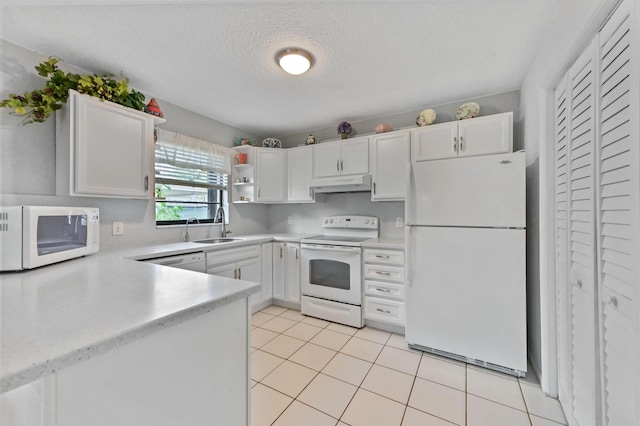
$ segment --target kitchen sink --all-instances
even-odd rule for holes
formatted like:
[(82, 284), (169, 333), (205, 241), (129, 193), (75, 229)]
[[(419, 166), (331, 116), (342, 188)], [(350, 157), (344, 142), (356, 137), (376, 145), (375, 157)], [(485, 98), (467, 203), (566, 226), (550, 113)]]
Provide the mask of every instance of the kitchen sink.
[(192, 242), (194, 243), (209, 244), (214, 244), (227, 243), (237, 241), (241, 241), (245, 240), (242, 238), (211, 238), (209, 239), (196, 240)]

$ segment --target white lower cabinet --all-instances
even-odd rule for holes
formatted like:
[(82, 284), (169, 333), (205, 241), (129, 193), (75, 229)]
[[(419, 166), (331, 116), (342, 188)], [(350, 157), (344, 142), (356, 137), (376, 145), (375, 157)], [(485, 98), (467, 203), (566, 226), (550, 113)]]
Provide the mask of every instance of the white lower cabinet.
[(364, 262), (363, 270), (364, 286), (364, 314), (365, 320), (372, 320), (404, 327), (406, 318), (405, 311), (404, 264), (404, 251), (395, 249), (383, 249), (365, 248), (363, 256)]
[(299, 306), (300, 302), (300, 244), (289, 242), (278, 242), (273, 244), (273, 298), (277, 300), (293, 303)]
[(44, 378), (0, 395), (0, 423), (4, 426), (76, 426), (150, 425), (159, 426), (216, 424), (234, 426), (246, 426), (250, 423), (249, 412), (249, 316), (246, 299), (242, 298), (186, 321), (166, 328), (54, 373)]
[(258, 306), (262, 301), (262, 295), (270, 291), (265, 290), (266, 284), (262, 281), (261, 245), (253, 245), (255, 246), (242, 247), (231, 249), (212, 251), (206, 253), (206, 273), (213, 275), (222, 276), (230, 278), (261, 283), (262, 291), (251, 296), (250, 299), (250, 307)]

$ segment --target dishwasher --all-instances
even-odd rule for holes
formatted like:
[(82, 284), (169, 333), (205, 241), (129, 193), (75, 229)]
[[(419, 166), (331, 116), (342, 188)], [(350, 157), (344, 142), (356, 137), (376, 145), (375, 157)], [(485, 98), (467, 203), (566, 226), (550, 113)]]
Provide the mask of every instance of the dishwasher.
[(172, 255), (148, 259), (143, 260), (144, 262), (167, 266), (182, 269), (195, 271), (204, 273), (206, 272), (205, 261), (205, 256), (203, 252), (195, 252), (197, 253), (192, 253), (177, 255)]

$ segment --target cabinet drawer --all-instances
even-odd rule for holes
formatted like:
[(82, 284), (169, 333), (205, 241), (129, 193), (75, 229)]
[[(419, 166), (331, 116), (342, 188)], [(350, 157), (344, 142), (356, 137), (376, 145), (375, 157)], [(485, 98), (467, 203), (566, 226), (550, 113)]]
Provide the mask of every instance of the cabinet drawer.
[(404, 268), (392, 266), (378, 265), (364, 264), (364, 275), (366, 279), (379, 280), (400, 282), (404, 282)]
[(404, 266), (404, 251), (400, 250), (376, 249), (364, 249), (364, 262), (369, 263), (374, 263), (394, 265)]
[(399, 299), (403, 301), (405, 300), (405, 289), (404, 285), (400, 284), (371, 281), (367, 280), (365, 283), (364, 291), (366, 295), (383, 297), (388, 298), (392, 298)]
[(225, 264), (253, 258), (260, 256), (260, 246), (258, 245), (248, 246), (229, 249), (225, 249), (210, 251), (206, 253), (206, 262), (207, 268), (217, 265), (221, 265)]
[(402, 302), (381, 299), (373, 297), (365, 296), (364, 300), (365, 304), (365, 311), (364, 315), (366, 319), (377, 320), (404, 326), (405, 324), (405, 304)]

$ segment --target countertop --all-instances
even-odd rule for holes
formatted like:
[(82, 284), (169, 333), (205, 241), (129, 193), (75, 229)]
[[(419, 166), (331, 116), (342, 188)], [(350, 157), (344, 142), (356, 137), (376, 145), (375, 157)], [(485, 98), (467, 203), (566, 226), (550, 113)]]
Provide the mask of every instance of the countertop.
[[(0, 274), (0, 392), (5, 392), (145, 336), (156, 331), (188, 320), (211, 310), (259, 291), (260, 284), (136, 261), (131, 259), (174, 254), (230, 246), (225, 244), (214, 246), (190, 243), (177, 243), (127, 249), (107, 250), (85, 257), (22, 272)], [(246, 239), (238, 245), (270, 240), (267, 238)]]
[(405, 249), (405, 242), (404, 238), (386, 238), (376, 238), (367, 240), (361, 243), (362, 248), (377, 248), (400, 249)]
[[(239, 236), (237, 241), (215, 245), (189, 242), (172, 243), (133, 248), (107, 250), (85, 257), (22, 272), (0, 274), (0, 393), (8, 391), (167, 327), (183, 322), (216, 308), (259, 291), (259, 284), (142, 262), (136, 260), (202, 251), (220, 250), (273, 241), (297, 242), (316, 234), (266, 234), (262, 235)], [(366, 247), (404, 248), (403, 239), (378, 238), (362, 243)]]

